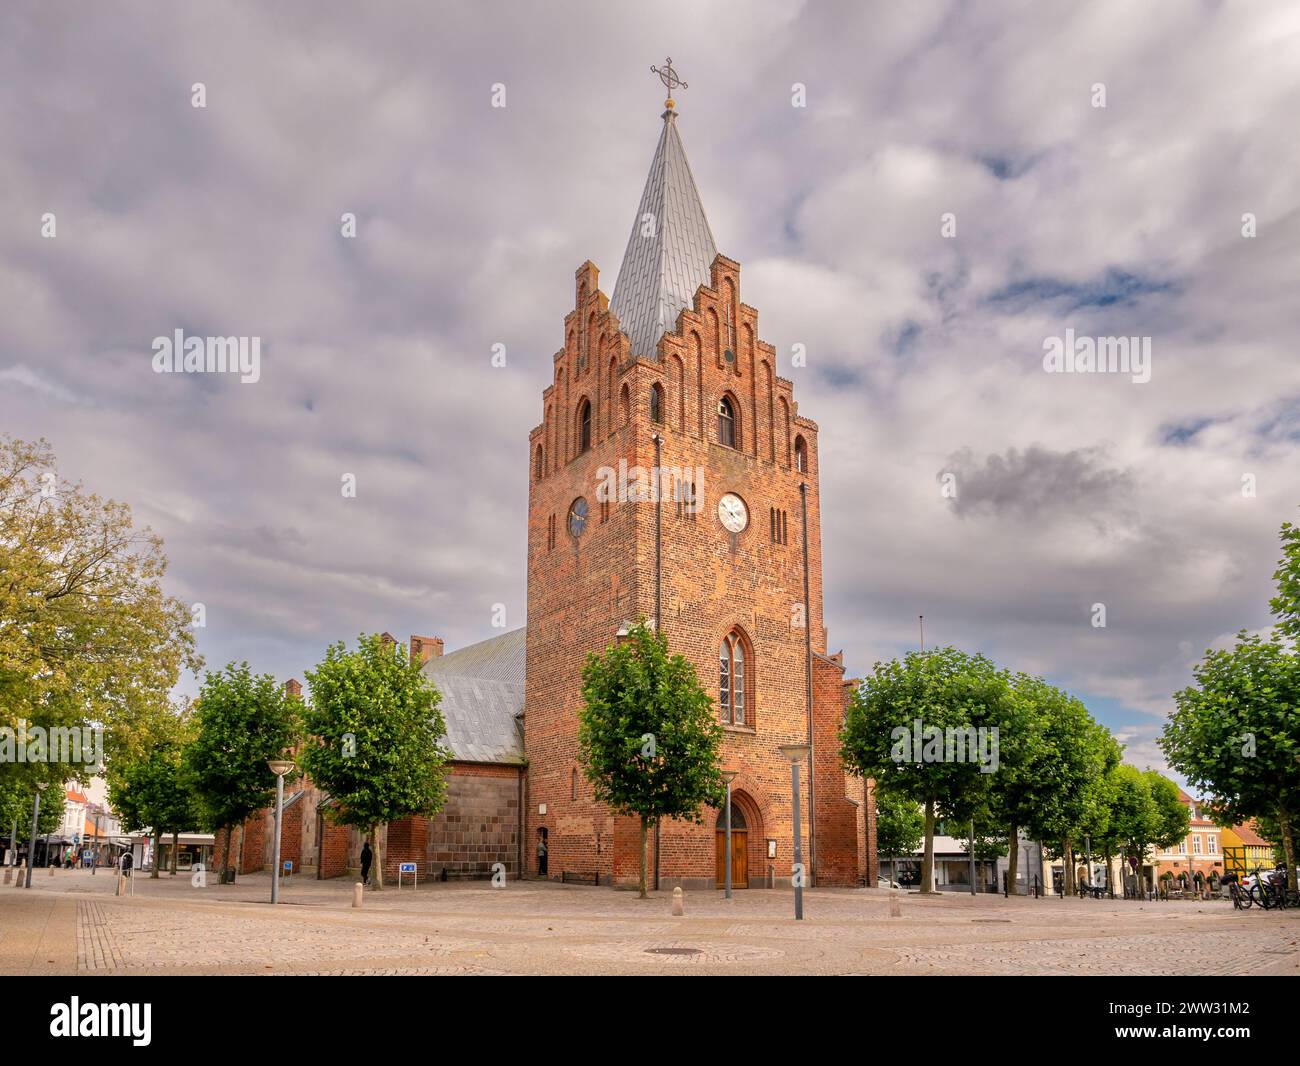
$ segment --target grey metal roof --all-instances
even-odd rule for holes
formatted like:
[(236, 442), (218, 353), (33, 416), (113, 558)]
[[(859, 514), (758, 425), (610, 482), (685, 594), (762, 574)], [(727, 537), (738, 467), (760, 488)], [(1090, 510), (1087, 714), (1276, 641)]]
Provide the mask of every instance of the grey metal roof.
[[(610, 308), (618, 318), (621, 330), (629, 336), (632, 355), (655, 357), (660, 336), (674, 327), (679, 311), (691, 305), (696, 289), (710, 280), (709, 270), (717, 250), (677, 129), (675, 112), (668, 109), (614, 290)], [(653, 226), (646, 226), (646, 215), (653, 220)]]
[(456, 760), (468, 762), (522, 764), (524, 757), (521, 716), (524, 708), (525, 648), (525, 629), (521, 628), (427, 661), (423, 669), (442, 694), (441, 709), (446, 726), (444, 742)]

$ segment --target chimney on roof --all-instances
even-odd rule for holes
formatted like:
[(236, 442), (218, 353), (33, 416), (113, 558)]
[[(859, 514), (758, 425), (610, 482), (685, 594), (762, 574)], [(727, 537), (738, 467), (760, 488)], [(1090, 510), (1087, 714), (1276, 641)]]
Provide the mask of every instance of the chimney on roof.
[(297, 698), (301, 698), (302, 690), (301, 684), (295, 679), (291, 678), (284, 683), (284, 690), (288, 696)]
[(410, 640), (410, 652), (411, 660), (422, 665), (435, 657), (439, 657), (443, 654), (444, 644), (443, 638), (411, 635)]

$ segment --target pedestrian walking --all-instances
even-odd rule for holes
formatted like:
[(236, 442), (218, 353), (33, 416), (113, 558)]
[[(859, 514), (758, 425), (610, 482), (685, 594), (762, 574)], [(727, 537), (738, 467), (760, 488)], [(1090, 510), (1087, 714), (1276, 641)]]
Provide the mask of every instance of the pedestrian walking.
[(369, 886), (369, 872), (371, 867), (373, 856), (369, 841), (366, 841), (363, 845), (360, 857), (360, 861), (362, 881), (363, 885)]

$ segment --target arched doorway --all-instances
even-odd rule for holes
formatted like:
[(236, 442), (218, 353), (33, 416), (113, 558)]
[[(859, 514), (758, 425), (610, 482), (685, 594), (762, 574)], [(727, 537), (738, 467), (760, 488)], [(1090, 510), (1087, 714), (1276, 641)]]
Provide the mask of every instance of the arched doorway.
[[(758, 827), (753, 813), (746, 810), (749, 805), (740, 801), (740, 796), (733, 793), (731, 815), (732, 859), (732, 888), (747, 888), (749, 884), (748, 867), (750, 829), (757, 831)], [(725, 810), (720, 810), (716, 824), (716, 887), (721, 888), (725, 887), (726, 853), (726, 827)]]

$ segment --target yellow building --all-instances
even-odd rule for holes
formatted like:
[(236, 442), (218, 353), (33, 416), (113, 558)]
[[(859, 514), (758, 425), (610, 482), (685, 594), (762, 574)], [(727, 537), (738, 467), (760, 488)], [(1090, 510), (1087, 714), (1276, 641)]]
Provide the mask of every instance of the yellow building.
[(1274, 847), (1259, 836), (1251, 822), (1229, 828), (1224, 827), (1221, 831), (1225, 862), (1228, 869), (1243, 874), (1254, 871), (1257, 867), (1272, 867), (1274, 862)]

